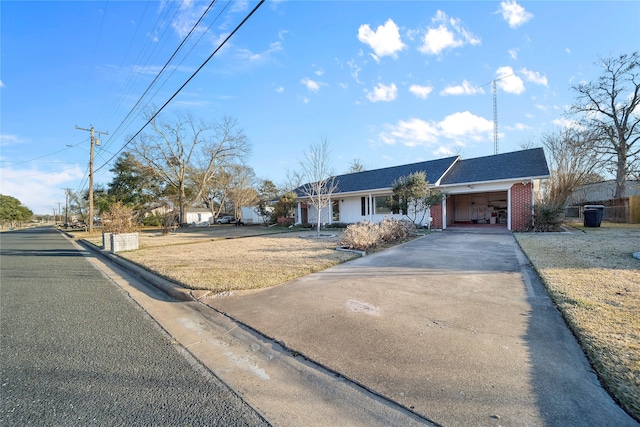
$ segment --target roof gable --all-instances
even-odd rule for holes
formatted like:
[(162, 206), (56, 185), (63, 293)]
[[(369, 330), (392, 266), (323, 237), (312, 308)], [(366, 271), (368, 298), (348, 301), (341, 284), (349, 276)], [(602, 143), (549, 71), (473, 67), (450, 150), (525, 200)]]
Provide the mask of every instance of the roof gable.
[(542, 148), (536, 148), (532, 149), (476, 158), (459, 160), (447, 173), (440, 182), (441, 185), (452, 185), (465, 183), (495, 181), (502, 180), (545, 177), (549, 177), (549, 171), (544, 152)]

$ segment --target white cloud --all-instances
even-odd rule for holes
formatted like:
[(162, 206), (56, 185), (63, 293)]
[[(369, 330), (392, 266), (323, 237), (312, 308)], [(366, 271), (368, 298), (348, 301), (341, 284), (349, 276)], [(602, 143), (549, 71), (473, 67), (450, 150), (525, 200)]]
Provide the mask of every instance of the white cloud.
[(547, 77), (542, 75), (538, 72), (536, 72), (523, 68), (520, 72), (524, 75), (527, 80), (535, 84), (542, 85), (548, 87), (548, 82)]
[(428, 146), (437, 142), (439, 133), (437, 128), (434, 124), (415, 118), (406, 121), (402, 120), (398, 121), (396, 125), (386, 125), (388, 132), (383, 132), (380, 136), (383, 142), (390, 145), (394, 145), (396, 143), (400, 143), (408, 147), (412, 147), (424, 145)]
[(388, 124), (384, 125), (386, 130), (379, 135), (381, 140), (388, 145), (400, 144), (410, 147), (422, 146), (427, 147), (439, 146), (436, 153), (452, 153), (451, 146), (459, 147), (470, 141), (491, 140), (493, 129), (493, 122), (484, 118), (466, 111), (452, 114), (446, 117), (440, 122), (422, 120), (415, 118), (407, 120), (400, 120), (394, 125)]
[(560, 118), (552, 121), (552, 123), (563, 128), (570, 129), (579, 129), (577, 130), (583, 129), (583, 126), (579, 124), (579, 122), (575, 120), (571, 119), (564, 118)]
[(496, 73), (496, 80), (497, 78), (496, 84), (499, 88), (508, 93), (517, 94), (521, 94), (526, 90), (523, 82), (521, 78), (514, 74), (514, 70), (508, 66), (497, 68)]
[(438, 124), (441, 129), (442, 136), (449, 138), (456, 139), (460, 138), (478, 141), (482, 140), (491, 136), (493, 131), (493, 122), (482, 117), (474, 115), (468, 111), (451, 114)]
[(466, 44), (477, 45), (481, 43), (480, 39), (463, 28), (459, 19), (449, 18), (443, 11), (438, 11), (432, 19), (432, 23), (437, 26), (428, 27), (423, 40), (423, 44), (419, 47), (419, 51), (426, 54), (438, 55), (445, 50), (460, 47)]
[(407, 46), (402, 41), (399, 32), (399, 27), (389, 18), (383, 26), (378, 26), (374, 32), (368, 24), (361, 25), (358, 31), (358, 40), (370, 46), (374, 52), (376, 61), (379, 57), (390, 56), (397, 59), (397, 53)]
[(320, 76), (324, 75), (325, 71), (321, 68), (318, 68), (314, 73), (315, 75)]
[(35, 214), (43, 214), (52, 213), (52, 209), (58, 206), (58, 202), (64, 201), (64, 191), (60, 188), (71, 187), (75, 187), (74, 182), (83, 178), (84, 174), (84, 170), (78, 166), (73, 166), (54, 172), (46, 172), (36, 169), (25, 169), (15, 170), (10, 167), (3, 168), (1, 178), (0, 186), (2, 189), (2, 194), (6, 194), (16, 198), (25, 206), (32, 210)]
[(528, 12), (514, 0), (507, 0), (500, 3), (500, 7), (498, 11), (507, 22), (511, 28), (516, 28), (533, 18), (534, 15), (532, 13)]
[(512, 48), (514, 49), (510, 49), (508, 52), (511, 58), (515, 60), (517, 59), (519, 50), (518, 48)]
[(20, 144), (27, 141), (16, 135), (6, 134), (0, 134), (0, 146), (8, 146)]
[(301, 81), (302, 84), (306, 86), (309, 91), (314, 92), (318, 92), (320, 88), (321, 84), (321, 83), (310, 79), (305, 77)]
[(506, 126), (506, 129), (509, 130), (513, 130), (520, 131), (529, 130), (533, 129), (529, 126), (522, 123), (517, 123), (513, 126)]
[(380, 83), (371, 91), (367, 91), (367, 97), (371, 102), (375, 102), (382, 101), (389, 102), (395, 100), (397, 97), (397, 86), (393, 83), (390, 85), (385, 85)]
[(271, 58), (273, 54), (282, 50), (283, 50), (281, 41), (277, 41), (269, 44), (269, 47), (264, 51), (260, 53), (254, 53), (247, 49), (236, 49), (236, 55), (239, 59), (248, 61), (254, 63), (263, 63)]
[(0, 82), (0, 88), (4, 88), (5, 86), (5, 85), (2, 81), (1, 79)]
[(280, 86), (276, 88), (276, 92), (280, 94), (284, 92), (285, 90), (286, 89), (282, 86)]
[(414, 84), (410, 86), (409, 91), (417, 97), (423, 99), (427, 99), (428, 95), (433, 91), (433, 87), (429, 86), (423, 86)]
[(481, 95), (485, 91), (480, 87), (475, 87), (465, 79), (461, 85), (453, 86), (448, 86), (440, 92), (440, 95), (446, 96), (449, 95), (472, 95), (480, 93)]

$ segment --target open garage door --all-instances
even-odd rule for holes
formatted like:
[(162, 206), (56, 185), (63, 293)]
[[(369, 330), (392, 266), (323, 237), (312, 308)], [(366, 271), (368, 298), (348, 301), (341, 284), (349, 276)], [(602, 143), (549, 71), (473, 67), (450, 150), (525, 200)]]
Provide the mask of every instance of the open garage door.
[(487, 224), (502, 225), (506, 226), (508, 218), (508, 196), (507, 191), (500, 191), (496, 192), (474, 193), (452, 195), (447, 200), (447, 225), (464, 224)]

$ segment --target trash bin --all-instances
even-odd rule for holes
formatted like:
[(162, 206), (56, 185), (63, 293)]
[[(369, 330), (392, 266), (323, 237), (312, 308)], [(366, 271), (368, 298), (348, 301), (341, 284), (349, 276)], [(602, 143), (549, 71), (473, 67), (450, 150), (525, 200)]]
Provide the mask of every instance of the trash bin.
[(586, 209), (583, 211), (584, 221), (584, 226), (587, 227), (599, 227), (600, 225), (599, 221), (598, 220), (598, 210), (594, 209)]
[(604, 205), (585, 205), (584, 208), (585, 210), (588, 209), (596, 210), (598, 214), (597, 223), (597, 227), (599, 227), (600, 226), (603, 219), (605, 207)]

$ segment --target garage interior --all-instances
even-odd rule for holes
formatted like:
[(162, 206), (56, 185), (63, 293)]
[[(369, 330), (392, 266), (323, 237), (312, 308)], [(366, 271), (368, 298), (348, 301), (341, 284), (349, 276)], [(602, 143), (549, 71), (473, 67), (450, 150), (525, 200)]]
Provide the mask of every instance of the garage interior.
[(451, 195), (447, 198), (447, 226), (467, 224), (484, 224), (502, 226), (506, 227), (508, 215), (508, 198), (507, 191), (500, 191), (498, 192), (470, 193), (465, 194)]

